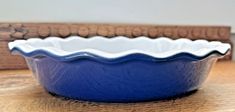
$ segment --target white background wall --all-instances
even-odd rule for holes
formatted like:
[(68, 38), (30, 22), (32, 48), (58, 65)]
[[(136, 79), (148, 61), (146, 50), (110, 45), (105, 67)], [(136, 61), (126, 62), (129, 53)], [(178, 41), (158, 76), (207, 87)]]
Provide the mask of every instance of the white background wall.
[(0, 22), (90, 22), (95, 23), (99, 22), (104, 23), (111, 23), (115, 22), (120, 23), (161, 24), (176, 24), (209, 25), (231, 25), (232, 27), (233, 33), (235, 33), (235, 0), (0, 0)]

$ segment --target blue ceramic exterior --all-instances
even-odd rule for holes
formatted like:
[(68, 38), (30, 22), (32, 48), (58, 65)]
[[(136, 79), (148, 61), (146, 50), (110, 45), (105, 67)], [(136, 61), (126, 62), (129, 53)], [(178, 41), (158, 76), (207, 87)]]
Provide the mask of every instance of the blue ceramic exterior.
[(182, 53), (166, 58), (160, 59), (142, 54), (134, 54), (114, 59), (107, 59), (88, 53), (78, 53), (63, 57), (56, 56), (45, 51), (37, 51), (29, 53), (25, 53), (15, 47), (12, 51), (19, 52), (25, 57), (31, 70), (33, 71), (35, 76), (44, 87), (48, 91), (55, 94), (73, 99), (93, 101), (112, 102), (131, 102), (163, 99), (179, 95), (198, 89), (207, 76), (213, 64), (221, 54), (216, 51), (214, 51), (203, 57), (198, 57), (188, 53)]

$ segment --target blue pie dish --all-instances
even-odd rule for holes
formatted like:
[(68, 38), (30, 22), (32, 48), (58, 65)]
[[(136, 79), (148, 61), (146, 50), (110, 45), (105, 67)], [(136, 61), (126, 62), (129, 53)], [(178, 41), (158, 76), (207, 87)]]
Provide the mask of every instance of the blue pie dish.
[(98, 36), (88, 38), (84, 38), (76, 36), (72, 36), (65, 39), (63, 39), (56, 37), (49, 37), (45, 39), (39, 39), (37, 38), (25, 40), (17, 40), (9, 43), (9, 48), (13, 54), (20, 54), (25, 58), (30, 69), (32, 70), (35, 77), (39, 82), (48, 92), (61, 96), (73, 99), (90, 101), (107, 102), (133, 102), (154, 100), (170, 98), (185, 94), (198, 89), (205, 80), (206, 79), (211, 68), (218, 58), (221, 58), (231, 49), (229, 44), (216, 41), (197, 40), (193, 41), (188, 39), (180, 39), (174, 40), (164, 37), (153, 39), (146, 37), (140, 37), (133, 39), (119, 36), (112, 38), (106, 38)]

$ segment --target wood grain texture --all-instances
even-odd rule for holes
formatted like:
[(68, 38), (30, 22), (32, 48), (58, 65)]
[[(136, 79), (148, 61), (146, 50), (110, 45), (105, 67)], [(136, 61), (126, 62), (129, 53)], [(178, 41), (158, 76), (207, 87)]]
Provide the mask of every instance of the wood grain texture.
[[(63, 38), (73, 35), (81, 36), (86, 38), (98, 35), (108, 37), (106, 38), (111, 38), (115, 36), (126, 36), (130, 38), (134, 38), (140, 36), (146, 36), (150, 38), (157, 38), (163, 36), (175, 39), (180, 38), (188, 38), (193, 40), (198, 39), (216, 40), (232, 44), (232, 41), (230, 39), (230, 32), (231, 28), (228, 26), (194, 26), (172, 25), (145, 25), (111, 24), (87, 24), (53, 23), (0, 23), (0, 42), (5, 44), (0, 45), (0, 51), (6, 53), (0, 57), (5, 57), (0, 59), (0, 69), (17, 69), (26, 68), (26, 63), (18, 56), (13, 56), (9, 53), (6, 43), (15, 40), (20, 39), (37, 38), (45, 38), (49, 36), (57, 36)], [(228, 54), (230, 55), (225, 56), (225, 60), (232, 60), (232, 53)], [(16, 64), (11, 63), (12, 58)], [(11, 61), (9, 64), (8, 60)]]
[(67, 36), (76, 35), (84, 37), (90, 37), (96, 35), (108, 37), (121, 36), (126, 36), (131, 38), (141, 36), (147, 36), (151, 38), (155, 38), (163, 36), (171, 38), (183, 38), (198, 39), (219, 40), (224, 41), (228, 41), (230, 37), (230, 26), (193, 26), (171, 25), (136, 25), (114, 24), (80, 24), (58, 23), (0, 23), (0, 40), (12, 40), (26, 38), (32, 38), (39, 37), (44, 38), (50, 36), (69, 37)]
[(45, 91), (32, 77), (31, 72), (24, 70), (0, 71), (0, 111), (3, 112), (94, 112), (134, 112), (235, 112), (235, 73), (235, 62), (218, 62), (213, 68), (211, 72), (207, 81), (203, 85), (201, 89), (195, 93), (185, 97), (168, 100), (147, 102), (137, 103), (99, 103), (80, 101), (71, 100), (52, 96)]
[(14, 55), (10, 55), (12, 54), (10, 53), (7, 45), (7, 42), (3, 41), (0, 41), (0, 70), (3, 69), (23, 69), (27, 68), (27, 66), (24, 59), (22, 57)]

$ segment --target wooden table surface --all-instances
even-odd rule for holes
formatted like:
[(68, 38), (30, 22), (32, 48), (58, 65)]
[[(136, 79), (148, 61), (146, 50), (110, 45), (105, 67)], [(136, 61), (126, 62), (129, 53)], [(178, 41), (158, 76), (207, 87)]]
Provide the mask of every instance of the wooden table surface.
[(207, 81), (203, 85), (197, 92), (185, 97), (169, 100), (147, 102), (137, 103), (99, 103), (80, 101), (70, 100), (58, 97), (55, 97), (49, 94), (33, 79), (30, 71), (26, 70), (12, 70), (0, 71), (0, 112), (66, 112), (70, 111), (83, 112), (91, 112), (95, 111), (108, 112), (116, 111), (121, 112), (121, 111), (130, 112), (163, 112), (167, 111), (172, 112), (229, 112), (235, 112), (235, 62), (218, 62), (213, 68), (211, 72)]

